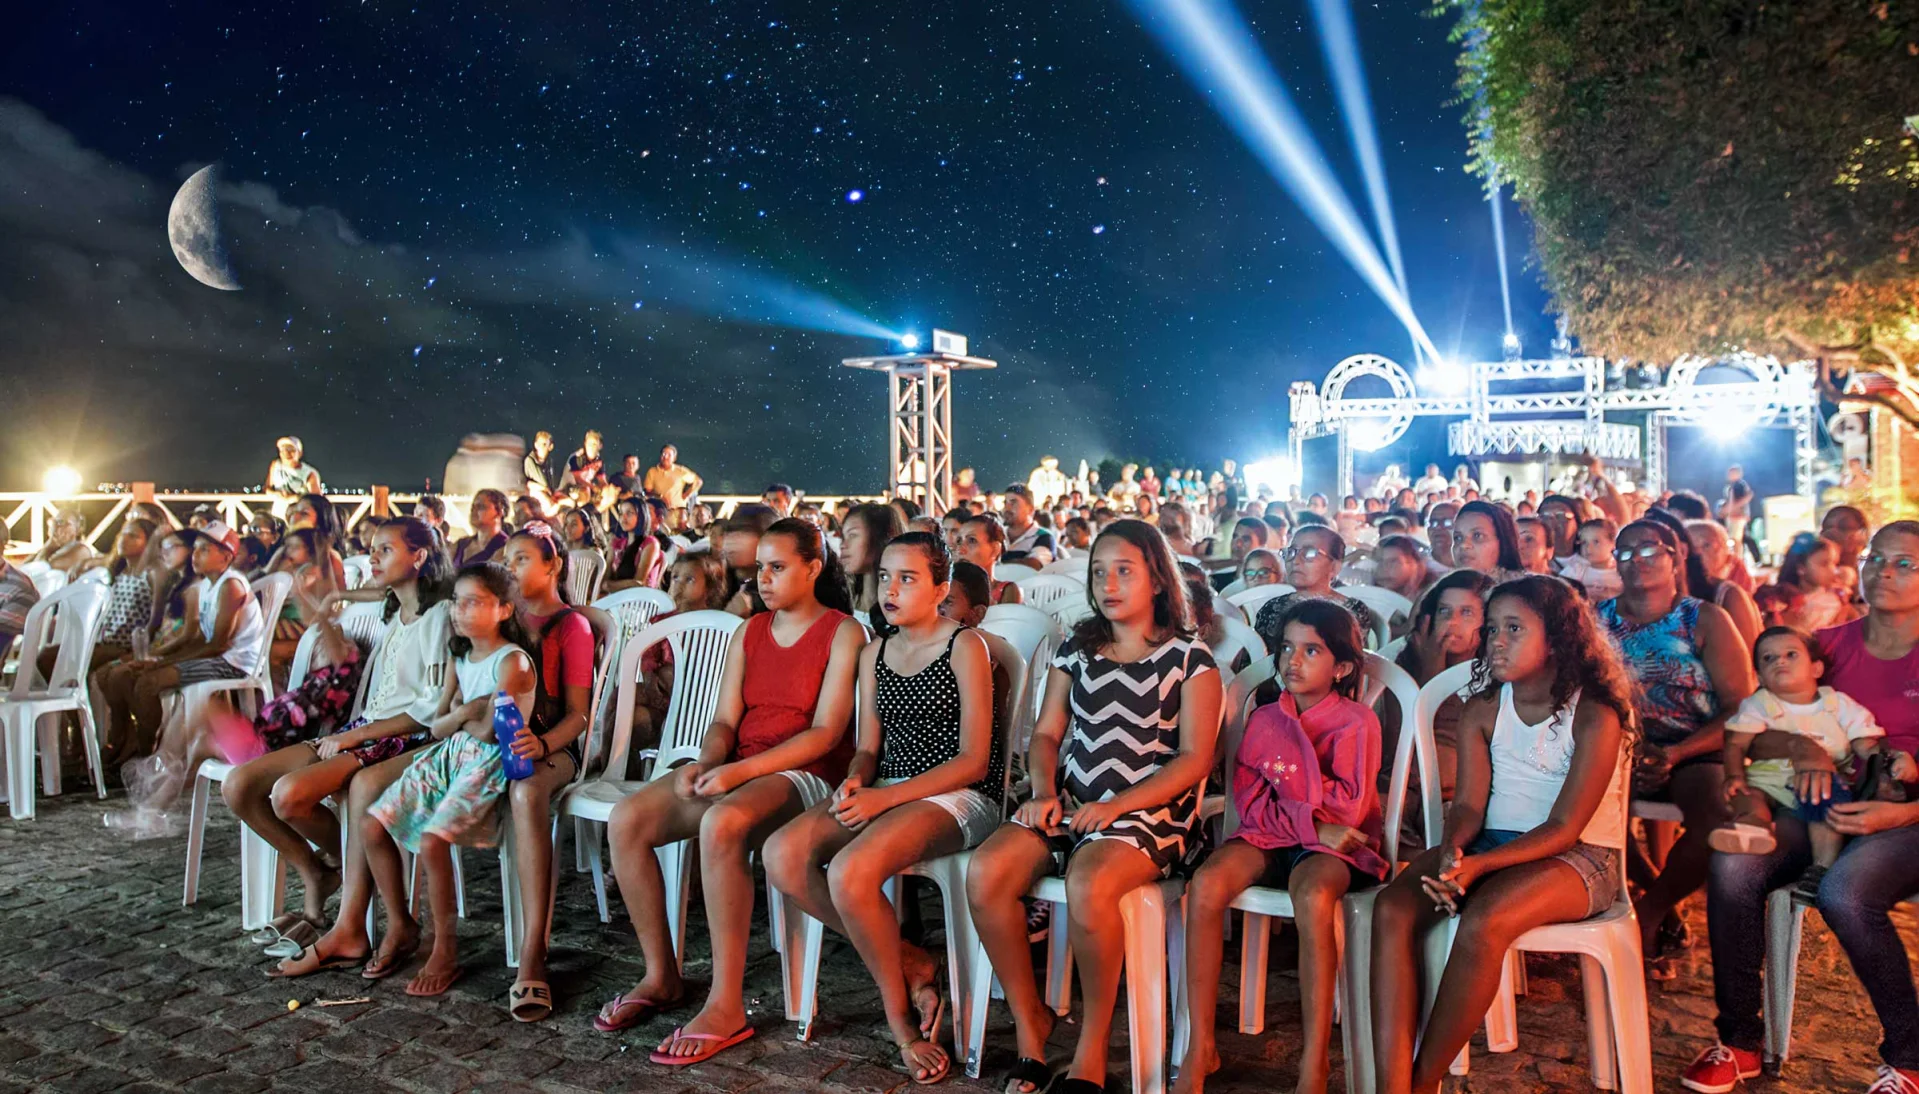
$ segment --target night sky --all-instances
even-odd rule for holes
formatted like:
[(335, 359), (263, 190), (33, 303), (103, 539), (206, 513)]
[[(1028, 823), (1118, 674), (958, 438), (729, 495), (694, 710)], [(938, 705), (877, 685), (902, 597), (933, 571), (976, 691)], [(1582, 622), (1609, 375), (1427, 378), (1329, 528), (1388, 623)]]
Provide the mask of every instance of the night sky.
[[(756, 491), (773, 477), (821, 492), (877, 488), (884, 473), (883, 379), (839, 367), (840, 357), (891, 351), (876, 331), (949, 327), (1001, 367), (955, 381), (958, 458), (994, 485), (1024, 473), (1044, 450), (1071, 462), (1110, 455), (1213, 464), (1284, 449), (1287, 386), (1362, 350), (1412, 363), (1404, 330), (1174, 67), (1124, 3), (898, 3), (102, 3), (81, 1), (13, 11), (0, 65), (0, 487), (32, 488), (48, 463), (71, 462), (93, 480), (233, 487), (257, 482), (278, 433), (298, 433), (332, 486), (436, 480), (464, 432), (553, 430), (565, 452), (596, 426), (614, 455), (674, 441), (714, 491)], [(1447, 23), (1408, 1), (1355, 8), (1416, 309), (1443, 351), (1497, 354), (1502, 314), (1488, 212), (1466, 159)], [(1358, 208), (1366, 204), (1304, 3), (1243, 6)], [(189, 173), (216, 160), (239, 293), (199, 285), (171, 255), (167, 205)], [(1542, 354), (1551, 333), (1519, 216), (1508, 206), (1517, 326)]]

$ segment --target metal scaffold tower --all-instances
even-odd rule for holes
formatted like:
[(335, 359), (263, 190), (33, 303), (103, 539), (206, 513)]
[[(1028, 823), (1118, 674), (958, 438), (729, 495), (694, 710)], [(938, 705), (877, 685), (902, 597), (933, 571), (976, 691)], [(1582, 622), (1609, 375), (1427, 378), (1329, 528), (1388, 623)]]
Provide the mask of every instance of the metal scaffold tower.
[(842, 366), (886, 373), (889, 379), (888, 425), (889, 439), (889, 471), (887, 494), (911, 498), (925, 511), (938, 515), (951, 507), (953, 470), (951, 380), (953, 372), (996, 368), (996, 361), (968, 356), (965, 337), (935, 329), (932, 352), (843, 359)]

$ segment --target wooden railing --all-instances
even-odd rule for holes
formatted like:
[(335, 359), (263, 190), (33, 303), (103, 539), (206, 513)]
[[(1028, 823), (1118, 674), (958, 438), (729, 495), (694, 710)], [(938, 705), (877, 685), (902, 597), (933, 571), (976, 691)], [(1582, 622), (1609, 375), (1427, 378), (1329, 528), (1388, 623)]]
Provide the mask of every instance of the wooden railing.
[[(194, 509), (211, 504), (227, 524), (243, 533), (259, 511), (284, 512), (283, 498), (263, 493), (215, 492), (162, 492), (149, 483), (133, 483), (125, 492), (92, 492), (63, 495), (40, 491), (0, 493), (0, 509), (9, 537), (6, 553), (15, 557), (36, 552), (45, 544), (56, 512), (68, 509), (77, 510), (85, 520), (84, 539), (99, 550), (107, 550), (128, 508), (136, 502), (156, 502), (183, 526)], [(410, 514), (420, 494), (394, 492), (382, 484), (364, 490), (329, 493), (345, 529), (350, 530), (368, 518)], [(702, 495), (699, 500), (712, 508), (716, 517), (727, 516), (740, 503), (760, 501), (757, 495)], [(447, 521), (458, 533), (465, 534), (469, 496), (441, 495), (447, 506)], [(805, 501), (835, 506), (848, 497), (861, 501), (877, 499), (860, 495), (805, 495)]]

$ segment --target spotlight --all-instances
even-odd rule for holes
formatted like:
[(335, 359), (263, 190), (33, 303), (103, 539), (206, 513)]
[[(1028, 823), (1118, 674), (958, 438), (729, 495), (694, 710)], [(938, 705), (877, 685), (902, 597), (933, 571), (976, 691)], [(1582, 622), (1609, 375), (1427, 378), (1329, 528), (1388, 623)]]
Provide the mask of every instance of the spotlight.
[(918, 348), (920, 344), (920, 339), (918, 335), (914, 333), (907, 333), (900, 336), (898, 340), (900, 345), (904, 348), (910, 351)]
[(1706, 419), (1700, 423), (1712, 437), (1721, 442), (1728, 442), (1736, 440), (1745, 435), (1754, 416), (1751, 407), (1733, 408), (1731, 413), (1718, 414)]
[(1419, 371), (1419, 378), (1421, 385), (1442, 393), (1458, 393), (1466, 388), (1469, 378), (1469, 371), (1466, 366), (1454, 360), (1439, 357), (1428, 367)]
[(1518, 361), (1522, 355), (1522, 349), (1519, 337), (1509, 330), (1502, 339), (1503, 357), (1509, 361)]
[(43, 476), (43, 487), (46, 493), (63, 497), (80, 493), (82, 478), (78, 471), (69, 467), (61, 466), (48, 469)]

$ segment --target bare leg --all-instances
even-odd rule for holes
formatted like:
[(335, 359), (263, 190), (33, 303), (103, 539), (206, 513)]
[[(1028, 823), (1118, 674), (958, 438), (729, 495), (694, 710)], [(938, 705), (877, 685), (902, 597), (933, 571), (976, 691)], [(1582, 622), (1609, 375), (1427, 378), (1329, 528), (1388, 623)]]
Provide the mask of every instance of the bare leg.
[(769, 880), (793, 905), (843, 936), (847, 933), (833, 899), (826, 868), (837, 852), (855, 839), (855, 834), (844, 827), (828, 811), (831, 802), (822, 802), (787, 823), (766, 840), (763, 855)]
[(896, 807), (870, 823), (830, 861), (827, 886), (846, 932), (879, 986), (889, 1028), (907, 1064), (922, 1081), (937, 1076), (951, 1065), (937, 1042), (938, 1031), (925, 1029), (914, 1012), (897, 913), (882, 889), (886, 881), (916, 862), (961, 850), (965, 837), (951, 815), (938, 806), (918, 800)]
[[(366, 864), (384, 909), (386, 925), (385, 936), (388, 941), (417, 939), (420, 927), (413, 915), (407, 889), (407, 877), (400, 850), (389, 832), (377, 818), (369, 815), (361, 817), (360, 831)], [(439, 897), (437, 888), (432, 895), (437, 905)], [(446, 865), (450, 877), (451, 865), (450, 858)]]
[[(233, 769), (222, 782), (221, 793), (230, 810), (272, 847), (299, 873), (303, 888), (303, 913), (323, 922), (325, 899), (340, 887), (340, 873), (334, 865), (340, 844), (337, 823), (331, 810), (319, 803), (329, 795), (341, 792), (359, 765), (350, 757), (339, 757), (321, 764), (311, 747), (296, 745), (273, 752)], [(311, 829), (324, 837), (327, 833), (318, 828), (316, 813), (323, 813), (332, 839), (318, 843), (320, 851), (310, 844), (306, 832)], [(278, 815), (281, 808), (304, 821), (298, 828)]]
[(1826, 823), (1822, 821), (1807, 824), (1814, 864), (1823, 867), (1831, 867), (1837, 859), (1846, 842), (1844, 838)]
[[(700, 870), (712, 950), (712, 984), (704, 1008), (682, 1026), (687, 1032), (729, 1036), (748, 1024), (744, 1003), (744, 978), (755, 886), (747, 854), (775, 830), (802, 812), (800, 794), (790, 780), (778, 774), (755, 779), (733, 790), (707, 810), (700, 824)], [(699, 1042), (669, 1040), (661, 1050), (675, 1055), (698, 1051)]]
[(1371, 970), (1368, 992), (1372, 1015), (1377, 1091), (1394, 1094), (1409, 1090), (1422, 1001), (1421, 948), (1426, 933), (1444, 916), (1422, 889), (1420, 880), (1438, 873), (1442, 850), (1432, 848), (1421, 854), (1377, 896), (1373, 911)]
[(1437, 1091), (1453, 1059), (1480, 1025), (1498, 989), (1508, 948), (1522, 933), (1538, 925), (1578, 920), (1587, 914), (1588, 897), (1576, 871), (1564, 861), (1546, 859), (1510, 867), (1486, 877), (1466, 896), (1466, 905), (1413, 1066), (1410, 1089), (1421, 1093)]
[(178, 669), (171, 665), (164, 665), (140, 673), (134, 682), (131, 707), (133, 720), (144, 736), (152, 737), (158, 735), (164, 720), (162, 697), (165, 692), (180, 688)]
[(1259, 879), (1266, 867), (1267, 853), (1243, 840), (1230, 840), (1213, 852), (1192, 878), (1187, 888), (1186, 989), (1190, 1029), (1187, 1054), (1180, 1064), (1174, 1094), (1201, 1094), (1207, 1077), (1219, 1067), (1214, 1026), (1223, 955), (1224, 918), (1229, 904)]
[(433, 925), (432, 949), (429, 958), (407, 987), (408, 994), (428, 996), (443, 994), (459, 975), (457, 919), (457, 905), (450, 846), (443, 838), (425, 834), (417, 857), (424, 868), (428, 883)]
[[(968, 903), (977, 934), (1001, 984), (1016, 1027), (1017, 1057), (1044, 1061), (1054, 1018), (1043, 1002), (1032, 966), (1027, 923), (1021, 899), (1050, 867), (1050, 856), (1044, 840), (1029, 828), (1006, 823), (971, 855), (967, 880)], [(1035, 1094), (1033, 1085), (1016, 1082), (1009, 1084), (1010, 1094)]]
[[(358, 820), (365, 817), (368, 806), (418, 757), (415, 750), (352, 773), (346, 785), (346, 830), (349, 834), (342, 866), (343, 883), (339, 911), (331, 928), (315, 945), (322, 957), (367, 952), (369, 941), (364, 920), (375, 893)], [(396, 943), (412, 943), (414, 939), (394, 937), (391, 933), (383, 941), (373, 960), (390, 959), (396, 950)], [(348, 764), (358, 763), (354, 757), (336, 757), (328, 765), (338, 760)]]
[(685, 800), (675, 795), (669, 779), (657, 779), (620, 802), (609, 817), (608, 832), (614, 868), (622, 898), (639, 939), (645, 963), (645, 977), (623, 998), (668, 1003), (678, 1001), (685, 993), (671, 939), (661, 870), (654, 848), (698, 835), (701, 818), (711, 804), (701, 799)]
[(1287, 884), (1296, 912), (1295, 922), (1299, 936), (1299, 971), (1302, 1000), (1302, 1051), (1296, 1094), (1324, 1094), (1330, 1069), (1329, 1045), (1339, 957), (1337, 927), (1341, 913), (1341, 901), (1350, 887), (1352, 875), (1346, 862), (1331, 855), (1313, 853), (1297, 863)]
[(571, 756), (563, 752), (553, 756), (550, 763), (538, 763), (530, 777), (510, 783), (509, 800), (512, 813), (515, 861), (521, 892), (521, 919), (524, 927), (517, 981), (546, 981), (547, 977), (548, 932), (551, 915), (554, 847), (551, 806), (554, 795), (573, 778), (574, 766)]
[(1118, 909), (1121, 899), (1138, 886), (1160, 879), (1160, 871), (1142, 851), (1121, 840), (1100, 840), (1081, 845), (1069, 865), (1067, 881), (1070, 937), (1083, 991), (1083, 1022), (1069, 1076), (1101, 1084), (1105, 1083), (1108, 1045), (1124, 958), (1124, 932)]

